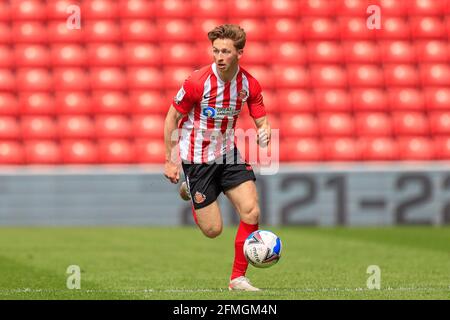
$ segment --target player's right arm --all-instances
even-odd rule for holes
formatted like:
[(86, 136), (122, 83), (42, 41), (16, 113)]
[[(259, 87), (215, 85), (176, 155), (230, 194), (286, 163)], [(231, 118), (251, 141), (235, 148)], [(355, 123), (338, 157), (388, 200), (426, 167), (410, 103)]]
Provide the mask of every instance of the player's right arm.
[(179, 179), (179, 167), (177, 163), (177, 159), (172, 156), (173, 151), (176, 146), (178, 141), (177, 130), (178, 126), (178, 122), (185, 116), (180, 112), (172, 105), (171, 105), (165, 119), (164, 131), (165, 149), (165, 166), (164, 173), (165, 177), (169, 179), (173, 183), (178, 183)]

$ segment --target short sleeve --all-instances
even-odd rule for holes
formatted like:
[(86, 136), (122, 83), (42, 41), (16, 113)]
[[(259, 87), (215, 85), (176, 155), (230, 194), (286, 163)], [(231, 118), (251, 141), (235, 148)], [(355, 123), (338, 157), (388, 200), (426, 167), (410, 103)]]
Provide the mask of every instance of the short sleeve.
[(247, 101), (250, 114), (254, 119), (260, 118), (266, 115), (265, 107), (264, 105), (261, 87), (257, 81), (253, 79), (253, 80), (250, 84), (250, 93), (248, 101)]
[(183, 85), (178, 92), (173, 101), (173, 105), (177, 111), (183, 114), (189, 113), (196, 102), (196, 87), (191, 77), (190, 77), (185, 80)]

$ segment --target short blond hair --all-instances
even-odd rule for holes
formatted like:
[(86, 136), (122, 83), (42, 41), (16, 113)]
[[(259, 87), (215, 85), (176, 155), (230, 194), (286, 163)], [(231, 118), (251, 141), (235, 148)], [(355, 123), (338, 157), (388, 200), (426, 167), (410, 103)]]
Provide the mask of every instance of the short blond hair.
[(245, 48), (246, 38), (246, 34), (243, 28), (238, 25), (229, 24), (225, 24), (216, 27), (208, 33), (208, 37), (212, 44), (216, 39), (231, 39), (234, 43), (235, 48), (239, 50)]

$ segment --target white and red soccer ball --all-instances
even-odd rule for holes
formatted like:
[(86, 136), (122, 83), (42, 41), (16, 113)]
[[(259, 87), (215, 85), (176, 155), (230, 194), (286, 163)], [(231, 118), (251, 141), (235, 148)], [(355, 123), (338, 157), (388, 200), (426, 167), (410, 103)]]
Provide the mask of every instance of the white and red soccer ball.
[(249, 263), (254, 266), (260, 268), (266, 268), (271, 266), (277, 263), (281, 256), (282, 244), (280, 238), (272, 232), (264, 230), (257, 230), (249, 235), (244, 244), (243, 250), (246, 258)]

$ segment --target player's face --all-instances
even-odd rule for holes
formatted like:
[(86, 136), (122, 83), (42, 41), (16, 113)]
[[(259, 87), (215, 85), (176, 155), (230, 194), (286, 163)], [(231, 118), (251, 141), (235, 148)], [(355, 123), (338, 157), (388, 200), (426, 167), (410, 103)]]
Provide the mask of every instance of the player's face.
[(229, 39), (216, 39), (213, 43), (213, 50), (214, 62), (216, 63), (218, 70), (222, 72), (226, 72), (231, 69), (234, 69), (237, 65), (242, 55), (243, 49), (237, 50), (234, 45), (233, 40)]

